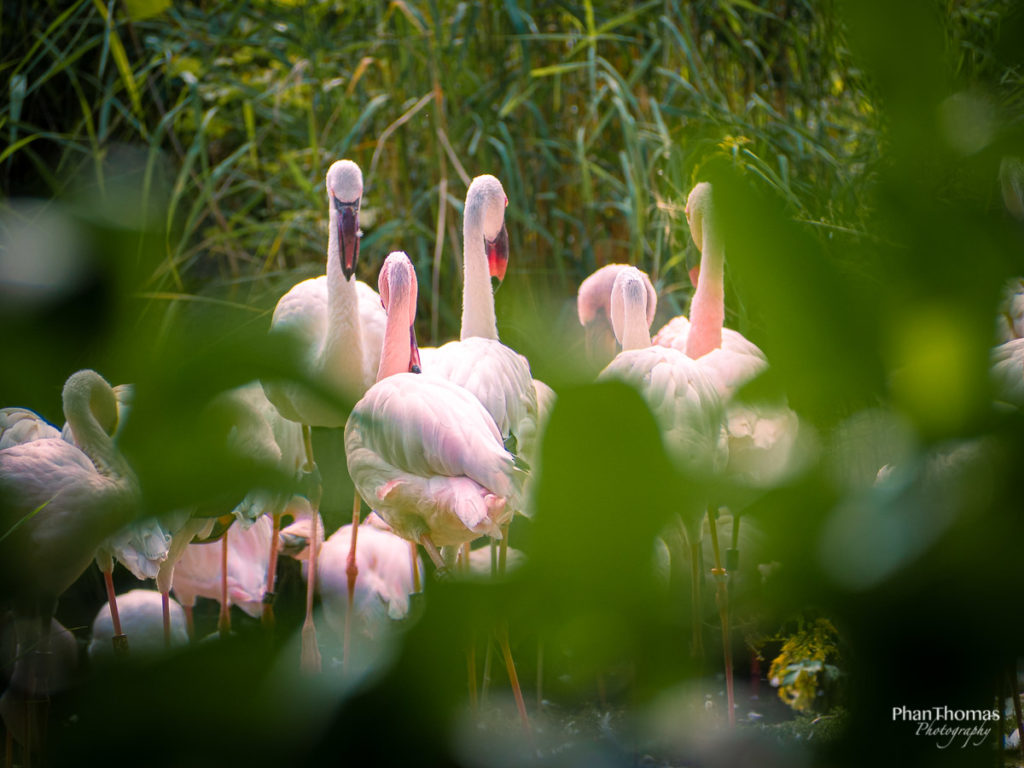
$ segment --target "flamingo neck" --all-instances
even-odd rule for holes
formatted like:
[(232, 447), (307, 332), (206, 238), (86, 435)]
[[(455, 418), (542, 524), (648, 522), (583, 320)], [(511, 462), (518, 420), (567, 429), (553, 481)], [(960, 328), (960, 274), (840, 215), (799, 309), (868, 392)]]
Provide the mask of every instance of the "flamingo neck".
[(411, 347), (410, 326), (401, 319), (408, 316), (408, 312), (397, 311), (389, 311), (385, 328), (383, 347), (377, 375), (377, 382), (396, 374), (409, 371), (411, 360)]
[(703, 238), (700, 271), (689, 314), (690, 327), (686, 347), (686, 355), (692, 359), (697, 359), (722, 345), (722, 330), (724, 322), (724, 253), (717, 239), (717, 234), (709, 219), (705, 218), (703, 225)]
[(332, 387), (354, 396), (361, 395), (370, 384), (369, 373), (364, 368), (363, 342), (355, 275), (350, 280), (345, 278), (342, 269), (336, 209), (329, 206), (329, 231), (327, 265), (328, 324), (319, 357), (320, 370)]
[(624, 313), (622, 335), (620, 342), (623, 351), (646, 348), (651, 346), (651, 339), (646, 316), (646, 307), (641, 303), (629, 304), (626, 312)]
[(463, 306), (460, 338), (464, 340), (473, 336), (498, 340), (493, 294), (484, 243), (484, 236), (478, 211), (467, 210), (464, 222), (464, 242), (463, 265), (464, 269)]
[(63, 395), (63, 409), (75, 442), (91, 461), (99, 473), (110, 477), (121, 478), (129, 476), (132, 472), (117, 450), (110, 434), (103, 428), (94, 412), (94, 407), (116, 412), (116, 399), (110, 386), (97, 375), (85, 377), (78, 376), (73, 383), (66, 386)]

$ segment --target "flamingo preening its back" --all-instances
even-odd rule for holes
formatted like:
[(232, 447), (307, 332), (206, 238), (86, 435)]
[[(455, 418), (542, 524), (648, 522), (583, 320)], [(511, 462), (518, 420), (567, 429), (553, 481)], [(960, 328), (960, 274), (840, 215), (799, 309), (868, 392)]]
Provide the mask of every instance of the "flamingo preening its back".
[(103, 540), (128, 523), (140, 508), (138, 480), (102, 424), (116, 421), (117, 404), (110, 384), (92, 370), (82, 370), (69, 377), (62, 392), (64, 412), (79, 444), (74, 446), (57, 435), (0, 449), (0, 530), (6, 532), (0, 546), (0, 557), (5, 566), (5, 586), (15, 587), (17, 613), (35, 620), (20, 622), (19, 648), (33, 648), (28, 697), (40, 704), (30, 713), (29, 734), (43, 722), (45, 706), (41, 698), (46, 689), (44, 660), (49, 649), (50, 621), (58, 598), (87, 568)]
[[(395, 251), (386, 260), (380, 276), (380, 290), (387, 312), (387, 324), (378, 381), (355, 406), (344, 433), (350, 473), (358, 490), (400, 537), (422, 544), (439, 569), (447, 566), (437, 547), (448, 546), (453, 554), (457, 546), (486, 534), (497, 538), (520, 505), (525, 472), (517, 466), (516, 458), (505, 449), (502, 436), (492, 416), (472, 393), (444, 378), (416, 373), (418, 358), (414, 329), (417, 288), (415, 272), (406, 254)], [(529, 726), (505, 633), (500, 638), (523, 724)]]

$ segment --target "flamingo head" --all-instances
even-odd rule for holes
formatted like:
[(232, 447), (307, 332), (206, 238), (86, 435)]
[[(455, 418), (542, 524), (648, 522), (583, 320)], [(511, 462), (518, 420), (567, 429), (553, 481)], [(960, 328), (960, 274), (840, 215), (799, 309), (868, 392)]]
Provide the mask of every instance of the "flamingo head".
[(467, 193), (465, 214), (467, 222), (474, 221), (481, 227), (487, 256), (489, 273), (494, 291), (498, 288), (505, 277), (509, 255), (509, 247), (507, 230), (505, 226), (505, 211), (508, 201), (500, 181), (494, 176), (485, 174), (474, 179)]
[(396, 251), (388, 255), (379, 275), (378, 286), (382, 303), (388, 316), (388, 325), (399, 324), (408, 325), (410, 342), (408, 372), (420, 373), (420, 357), (415, 332), (415, 316), (418, 286), (415, 270), (409, 258), (404, 252)]
[(712, 205), (712, 188), (709, 182), (700, 182), (689, 193), (685, 209), (685, 213), (693, 241), (700, 251), (703, 247), (703, 227), (707, 219), (711, 217)]
[(610, 301), (610, 314), (612, 326), (616, 337), (625, 348), (625, 341), (627, 318), (637, 318), (646, 323), (646, 329), (650, 327), (656, 308), (656, 298), (649, 280), (644, 273), (635, 267), (627, 266), (618, 273), (612, 287)]
[[(578, 318), (585, 331), (585, 343), (588, 357), (604, 364), (614, 356), (616, 342), (611, 325), (611, 305), (612, 289), (618, 275), (630, 266), (625, 264), (609, 264), (595, 271), (582, 282), (578, 290), (577, 301)], [(647, 314), (648, 324), (653, 323), (657, 297), (654, 287), (646, 273), (640, 270), (634, 270), (639, 273), (646, 289), (647, 297)]]
[(355, 272), (358, 259), (360, 234), (358, 223), (358, 217), (363, 189), (363, 182), (360, 167), (350, 160), (342, 160), (334, 163), (328, 171), (326, 180), (331, 209), (332, 224), (337, 227), (337, 233), (342, 269), (346, 279), (351, 279)]

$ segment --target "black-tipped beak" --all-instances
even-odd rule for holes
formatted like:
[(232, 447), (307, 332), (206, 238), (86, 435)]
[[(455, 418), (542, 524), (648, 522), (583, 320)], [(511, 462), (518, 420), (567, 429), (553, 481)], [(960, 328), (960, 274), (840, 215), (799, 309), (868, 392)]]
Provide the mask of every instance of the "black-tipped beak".
[(492, 281), (492, 286), (494, 290), (498, 288), (505, 277), (509, 255), (509, 246), (507, 230), (503, 223), (500, 231), (494, 239), (489, 241), (485, 239), (485, 249), (487, 254), (489, 271)]
[(359, 253), (359, 237), (358, 220), (359, 200), (347, 203), (334, 198), (335, 209), (338, 213), (338, 238), (340, 251), (342, 271), (346, 279), (351, 279), (355, 272)]
[(417, 374), (421, 373), (421, 363), (418, 345), (416, 338), (414, 325), (410, 325), (410, 342), (411, 346), (410, 359), (410, 372)]

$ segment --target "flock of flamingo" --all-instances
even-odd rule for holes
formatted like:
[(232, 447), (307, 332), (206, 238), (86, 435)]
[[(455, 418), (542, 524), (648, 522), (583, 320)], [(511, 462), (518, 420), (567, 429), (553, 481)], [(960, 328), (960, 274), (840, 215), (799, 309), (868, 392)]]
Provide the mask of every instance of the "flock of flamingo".
[[(530, 478), (541, 462), (540, 437), (557, 395), (532, 375), (528, 360), (498, 338), (493, 289), (504, 277), (510, 252), (504, 217), (507, 199), (499, 179), (483, 174), (469, 185), (464, 208), (463, 301), (460, 338), (435, 349), (418, 348), (415, 330), (417, 277), (410, 259), (398, 250), (386, 256), (376, 290), (357, 279), (363, 176), (355, 162), (340, 160), (326, 174), (329, 221), (326, 275), (298, 283), (278, 301), (269, 333), (285, 335), (300, 351), (305, 373), (320, 389), (282, 380), (255, 382), (222, 395), (220, 404), (231, 417), (230, 447), (293, 478), (304, 495), (255, 487), (232, 511), (233, 524), (215, 545), (206, 543), (217, 520), (186, 510), (161, 518), (139, 518), (142, 490), (133, 468), (118, 448), (118, 436), (131, 411), (132, 387), (111, 385), (92, 369), (75, 372), (63, 386), (64, 430), (21, 407), (0, 409), (0, 487), (3, 493), (3, 547), (18, 556), (17, 664), (0, 706), (9, 733), (28, 744), (45, 719), (45, 700), (56, 671), (46, 650), (65, 642), (63, 629), (52, 619), (57, 599), (95, 559), (104, 576), (109, 600), (95, 620), (89, 654), (146, 652), (189, 642), (195, 598), (208, 596), (221, 602), (220, 631), (228, 633), (232, 603), (273, 626), (273, 595), (279, 554), (306, 560), (307, 601), (299, 664), (310, 674), (322, 668), (313, 601), (319, 591), (324, 620), (343, 648), (342, 664), (353, 664), (353, 637), (374, 637), (407, 614), (411, 594), (425, 588), (421, 549), (440, 573), (479, 567), (505, 569), (509, 526), (515, 514), (530, 514)], [(761, 349), (739, 333), (724, 327), (724, 249), (711, 186), (701, 182), (689, 194), (684, 212), (701, 256), (689, 317), (675, 317), (651, 337), (657, 294), (644, 271), (619, 263), (600, 268), (580, 285), (576, 304), (591, 353), (607, 363), (598, 378), (623, 380), (640, 391), (656, 418), (669, 456), (687, 473), (727, 473), (745, 483), (769, 486), (794, 465), (801, 423), (784, 401), (757, 406), (735, 399), (736, 392), (769, 365)], [(320, 488), (310, 428), (343, 428), (348, 469), (356, 489), (351, 523), (326, 536), (318, 511)], [(704, 518), (712, 536), (713, 575), (722, 628), (730, 722), (734, 716), (726, 567), (719, 551), (716, 523), (720, 499), (691, 499), (683, 519), (689, 543), (694, 615), (700, 614)], [(1009, 326), (1015, 335), (996, 351), (996, 366), (1021, 396), (1024, 300), (1015, 303)], [(111, 574), (115, 560), (158, 587), (115, 595)], [(498, 637), (523, 723), (530, 728), (506, 634)], [(500, 543), (500, 555), (472, 544), (485, 537)], [(693, 648), (700, 651), (699, 619), (694, 622)], [(350, 413), (339, 404), (357, 401)], [(373, 511), (363, 518), (363, 499)]]

